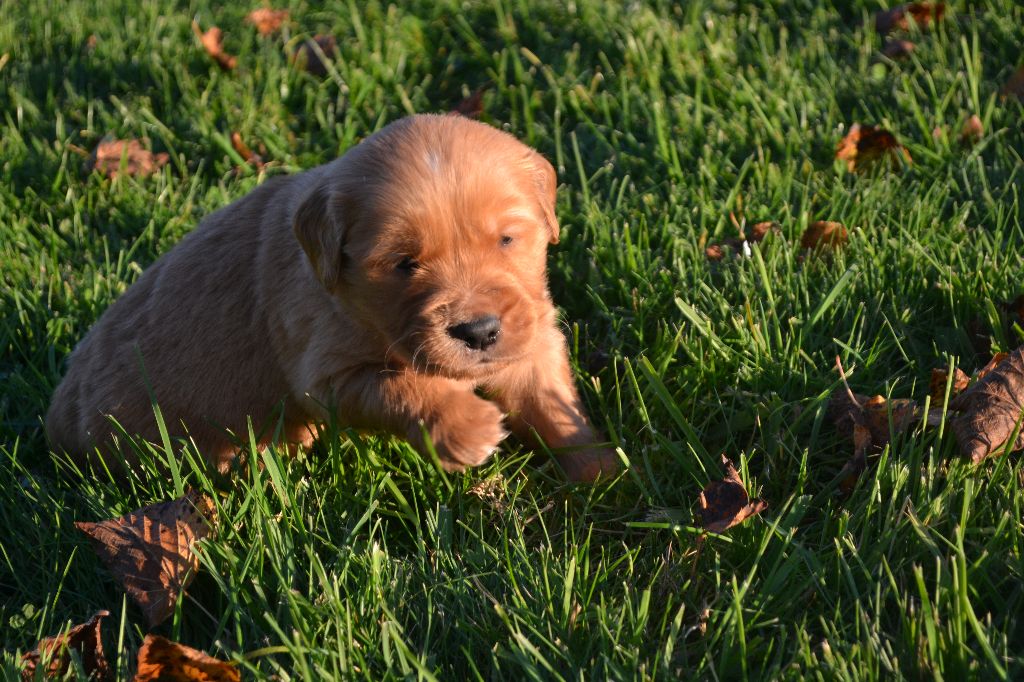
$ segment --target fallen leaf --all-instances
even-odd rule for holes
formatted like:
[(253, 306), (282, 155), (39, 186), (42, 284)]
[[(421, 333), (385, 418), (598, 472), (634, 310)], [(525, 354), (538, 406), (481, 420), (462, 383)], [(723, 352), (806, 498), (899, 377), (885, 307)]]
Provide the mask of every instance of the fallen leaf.
[(973, 115), (967, 119), (962, 128), (958, 138), (961, 144), (967, 146), (972, 145), (981, 139), (984, 132), (984, 128), (981, 120), (977, 115)]
[(735, 238), (729, 238), (721, 243), (713, 243), (705, 248), (705, 254), (708, 259), (714, 261), (722, 260), (728, 250), (738, 254), (751, 255), (750, 244), (756, 244), (762, 242), (768, 234), (780, 231), (780, 225), (773, 221), (763, 221), (751, 226), (749, 235), (745, 234), (743, 227), (739, 225), (739, 236)]
[(21, 680), (33, 680), (40, 662), (45, 664), (44, 678), (57, 678), (63, 676), (69, 668), (71, 663), (70, 651), (74, 650), (78, 653), (84, 672), (95, 679), (101, 680), (111, 678), (111, 671), (104, 655), (101, 637), (101, 619), (110, 615), (109, 611), (99, 610), (87, 622), (74, 626), (64, 634), (42, 639), (35, 650), (25, 653), (21, 659)]
[(763, 221), (752, 226), (750, 235), (745, 239), (753, 243), (760, 243), (770, 233), (779, 231), (781, 227), (776, 221)]
[(193, 20), (192, 25), (193, 32), (199, 38), (200, 42), (207, 53), (223, 70), (231, 70), (235, 68), (237, 64), (237, 58), (228, 54), (223, 51), (222, 40), (222, 32), (220, 28), (213, 26), (205, 32), (202, 31), (197, 21)]
[(886, 10), (881, 10), (875, 13), (875, 28), (878, 33), (885, 35), (897, 29), (904, 30), (909, 30), (908, 16), (912, 17), (917, 26), (923, 29), (928, 27), (933, 20), (937, 22), (942, 20), (946, 8), (944, 3), (915, 2), (902, 5)]
[(155, 627), (173, 613), (178, 597), (192, 580), (199, 567), (198, 559), (193, 552), (193, 544), (209, 534), (214, 513), (212, 501), (199, 493), (191, 491), (181, 498), (144, 507), (121, 517), (100, 522), (76, 522), (76, 526), (89, 537), (97, 554), (145, 614), (150, 627)]
[(888, 39), (883, 45), (881, 51), (884, 57), (895, 60), (908, 58), (915, 48), (914, 43), (908, 40), (896, 39)]
[(816, 221), (809, 224), (801, 238), (801, 248), (806, 249), (837, 248), (844, 246), (848, 241), (848, 232), (841, 223), (832, 221)]
[(979, 381), (998, 366), (1004, 360), (1009, 357), (1009, 353), (1003, 352), (996, 353), (984, 367), (976, 372), (973, 376), (974, 381)]
[[(963, 453), (977, 463), (994, 453), (1002, 450), (1019, 424), (1024, 413), (1024, 345), (1012, 352), (974, 384), (950, 402), (949, 409), (960, 413), (951, 419), (952, 428)], [(1017, 450), (1024, 447), (1024, 432), (1018, 434), (1010, 449)]]
[(1010, 97), (1015, 97), (1019, 99), (1024, 99), (1024, 65), (1020, 65), (1000, 90), (1000, 94), (1003, 98)]
[(722, 463), (726, 470), (726, 477), (721, 481), (712, 481), (702, 491), (699, 498), (699, 515), (701, 524), (707, 532), (721, 533), (766, 509), (768, 504), (758, 499), (751, 502), (737, 471), (729, 459), (722, 455)]
[(483, 97), (486, 88), (479, 88), (470, 95), (459, 102), (449, 113), (451, 114), (460, 115), (473, 119), (479, 119), (484, 112)]
[[(898, 399), (886, 400), (881, 394), (870, 397), (854, 393), (850, 389), (839, 357), (836, 357), (836, 365), (844, 384), (843, 389), (835, 392), (829, 402), (828, 413), (839, 432), (852, 438), (854, 443), (854, 453), (840, 472), (840, 487), (845, 494), (849, 494), (853, 489), (860, 475), (866, 469), (868, 452), (872, 449), (881, 449), (891, 440), (891, 434), (897, 434), (907, 429), (918, 416), (917, 403), (908, 399)], [(890, 430), (890, 415), (892, 426)]]
[[(933, 405), (942, 405), (945, 399), (946, 389), (948, 381), (948, 370), (944, 368), (933, 368), (929, 384), (929, 391)], [(963, 391), (970, 384), (970, 377), (958, 367), (954, 369), (954, 375), (950, 393), (951, 399)]]
[(857, 482), (867, 467), (867, 456), (872, 446), (872, 440), (869, 429), (861, 424), (854, 424), (852, 436), (854, 445), (853, 454), (840, 472), (840, 489), (844, 495), (850, 495), (853, 491)]
[(241, 677), (237, 668), (231, 663), (214, 658), (205, 653), (157, 635), (148, 634), (145, 639), (138, 653), (138, 663), (134, 682), (240, 682)]
[(238, 131), (233, 131), (230, 137), (233, 148), (243, 159), (247, 163), (251, 164), (258, 169), (262, 169), (265, 165), (261, 156), (255, 153), (246, 145)]
[(251, 11), (245, 18), (244, 21), (254, 26), (259, 33), (263, 36), (267, 36), (279, 30), (283, 23), (289, 19), (289, 10), (276, 10), (266, 6)]
[(898, 399), (886, 400), (881, 394), (869, 397), (846, 390), (837, 390), (830, 400), (829, 411), (839, 432), (852, 436), (856, 425), (860, 424), (868, 429), (873, 447), (881, 448), (890, 441), (890, 411), (892, 416), (892, 433), (897, 434), (903, 431), (911, 425), (917, 416), (917, 407), (915, 401), (908, 399)]
[(876, 126), (856, 123), (851, 126), (849, 133), (836, 146), (835, 158), (846, 160), (848, 171), (866, 170), (882, 159), (889, 159), (893, 170), (899, 170), (904, 163), (908, 164), (912, 163), (911, 156), (890, 131)]
[(328, 72), (327, 67), (320, 54), (331, 61), (337, 53), (335, 37), (329, 35), (318, 35), (310, 39), (305, 40), (292, 55), (293, 62), (297, 67), (317, 76), (325, 76)]
[[(148, 139), (139, 140), (133, 139), (129, 140), (107, 139), (100, 142), (86, 164), (87, 169), (96, 170), (111, 178), (115, 178), (122, 173), (129, 176), (145, 176), (153, 174), (161, 167), (167, 164), (169, 160), (169, 154), (165, 153), (154, 154), (143, 146), (143, 142), (148, 145)], [(122, 159), (124, 163), (122, 168)]]

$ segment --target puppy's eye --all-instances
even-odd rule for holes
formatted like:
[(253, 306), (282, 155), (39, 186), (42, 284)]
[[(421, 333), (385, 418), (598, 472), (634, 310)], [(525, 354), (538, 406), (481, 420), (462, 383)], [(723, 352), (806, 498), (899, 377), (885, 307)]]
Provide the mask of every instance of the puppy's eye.
[(420, 267), (420, 263), (411, 257), (409, 256), (404, 256), (396, 266), (396, 269), (405, 273), (411, 273)]
[(503, 235), (500, 239), (500, 245), (504, 247), (509, 245), (513, 242), (513, 238), (507, 235)]

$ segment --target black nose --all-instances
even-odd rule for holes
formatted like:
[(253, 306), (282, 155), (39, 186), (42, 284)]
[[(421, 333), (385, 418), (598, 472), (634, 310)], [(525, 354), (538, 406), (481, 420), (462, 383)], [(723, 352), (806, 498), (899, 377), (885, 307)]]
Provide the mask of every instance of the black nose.
[(477, 319), (448, 327), (447, 331), (451, 337), (465, 342), (468, 347), (475, 350), (485, 350), (496, 343), (500, 330), (500, 321), (498, 317), (493, 315), (487, 315)]

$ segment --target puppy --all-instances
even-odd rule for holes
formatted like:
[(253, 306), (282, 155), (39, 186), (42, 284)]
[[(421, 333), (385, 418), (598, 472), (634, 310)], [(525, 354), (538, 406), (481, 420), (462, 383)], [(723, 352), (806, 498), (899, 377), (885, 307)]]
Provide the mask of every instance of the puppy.
[(81, 461), (102, 456), (109, 466), (136, 465), (129, 451), (113, 456), (111, 415), (128, 432), (159, 440), (151, 402), (154, 398), (172, 435), (190, 437), (210, 463), (224, 471), (246, 438), (250, 418), (260, 441), (310, 445), (318, 424), (333, 420), (344, 426), (381, 430), (406, 438), (424, 453), (427, 434), (443, 466), (451, 472), (486, 462), (506, 435), (506, 426), (525, 439), (535, 433), (552, 448), (566, 448), (558, 459), (570, 480), (586, 481), (615, 470), (617, 459), (590, 427), (573, 384), (566, 349), (546, 283), (546, 247), (560, 238), (555, 212), (556, 175), (548, 161), (506, 133), (462, 117), (421, 115), (395, 121), (333, 162), (297, 175), (273, 180), (207, 218), (178, 245), (158, 260), (108, 309), (75, 349), (45, 419), (50, 444)]

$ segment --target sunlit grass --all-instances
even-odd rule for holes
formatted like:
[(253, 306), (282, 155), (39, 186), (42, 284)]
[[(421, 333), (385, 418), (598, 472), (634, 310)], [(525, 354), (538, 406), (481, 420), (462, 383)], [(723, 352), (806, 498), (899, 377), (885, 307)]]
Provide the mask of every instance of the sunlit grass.
[[(231, 478), (209, 480), (188, 443), (137, 447), (156, 463), (177, 456), (183, 481), (215, 496), (220, 532), (201, 546), (202, 571), (161, 633), (240, 664), (250, 675), (289, 679), (489, 679), (990, 678), (1024, 673), (1021, 463), (1017, 455), (974, 466), (961, 459), (948, 432), (915, 428), (872, 460), (851, 497), (841, 500), (835, 479), (852, 449), (824, 415), (839, 354), (857, 392), (924, 399), (931, 367), (979, 367), (978, 335), (1002, 351), (1021, 345), (1024, 330), (1006, 325), (1000, 303), (1021, 293), (1023, 107), (997, 93), (1022, 56), (1024, 9), (1008, 0), (952, 5), (936, 30), (909, 32), (918, 47), (906, 62), (885, 61), (871, 19), (875, 3), (760, 2), (728, 3), (509, 2), (287, 3), (293, 19), (285, 35), (263, 39), (241, 21), (249, 5), (90, 1), (0, 4), (0, 590), (2, 666), (12, 677), (21, 651), (100, 608), (110, 609), (105, 645), (124, 680), (147, 629), (72, 522), (108, 518), (177, 494), (170, 476), (119, 487), (97, 475), (77, 483), (58, 476), (42, 437), (41, 418), (71, 348), (108, 305), (154, 260), (209, 214), (272, 176), (332, 159), (376, 129), (408, 113), (446, 111), (471, 92), (486, 86), (484, 119), (539, 148), (559, 169), (562, 241), (550, 254), (551, 281), (592, 418), (631, 461), (615, 483), (570, 488), (548, 456), (509, 442), (496, 461), (465, 475), (447, 476), (401, 442), (333, 428), (310, 453), (252, 452)], [(770, 504), (766, 513), (698, 546), (693, 510), (702, 485), (720, 476), (719, 454), (731, 457), (751, 490)], [(854, 175), (833, 158), (835, 145), (854, 122), (885, 125), (908, 147), (914, 163), (903, 171)], [(146, 138), (172, 161), (154, 177), (110, 180), (83, 172), (84, 155), (105, 136)], [(736, 234), (735, 222), (778, 221), (782, 228), (748, 256), (708, 263), (703, 247)], [(334, 34), (340, 53), (327, 77), (313, 77), (289, 67), (288, 54), (302, 37)], [(824, 259), (800, 253), (799, 235), (813, 220), (839, 220), (852, 231), (848, 247)], [(189, 25), (219, 25), (239, 68), (223, 73), (199, 50)], [(266, 172), (242, 168), (228, 141), (232, 131), (265, 150)], [(970, 114), (981, 117), (985, 133), (972, 148), (956, 140)]]

